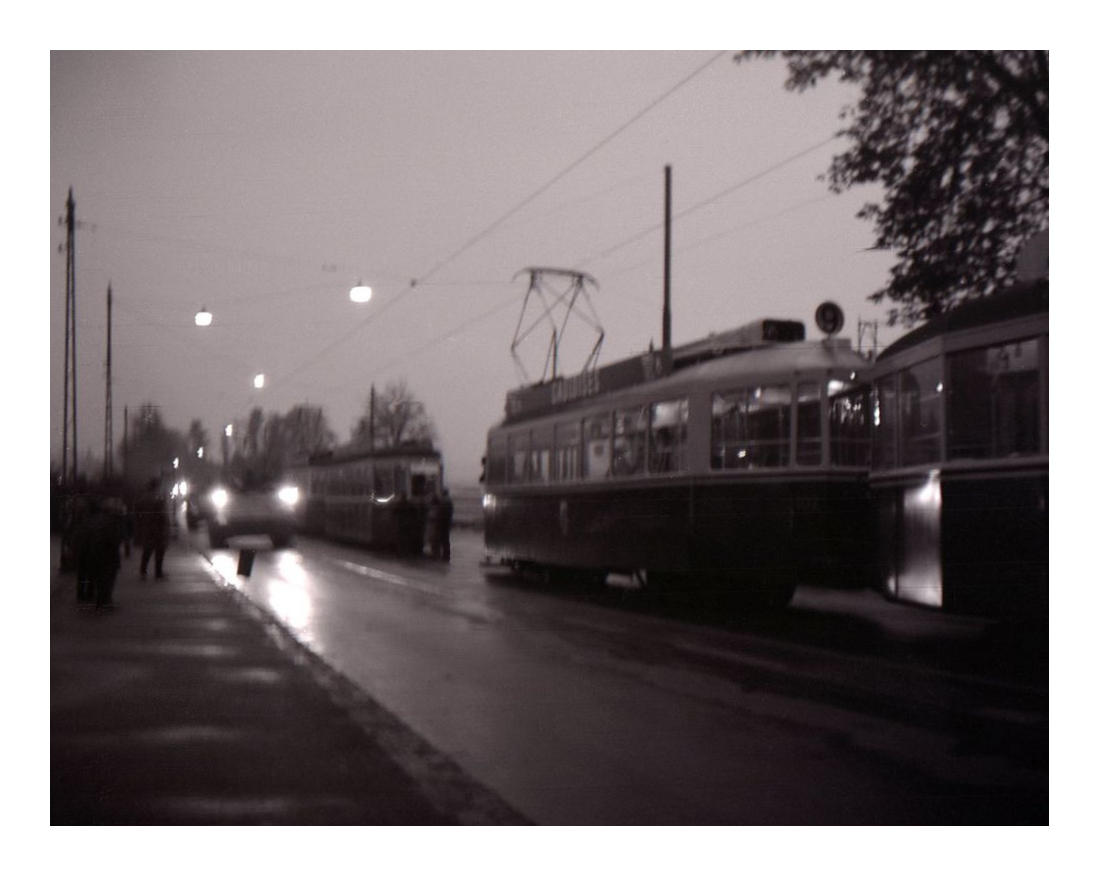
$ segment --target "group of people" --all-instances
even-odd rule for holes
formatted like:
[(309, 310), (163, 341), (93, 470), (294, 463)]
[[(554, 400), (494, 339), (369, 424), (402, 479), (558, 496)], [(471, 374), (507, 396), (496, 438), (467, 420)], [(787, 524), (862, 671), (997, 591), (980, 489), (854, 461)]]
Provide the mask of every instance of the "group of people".
[(139, 572), (142, 579), (147, 577), (149, 563), (153, 561), (155, 577), (159, 580), (165, 579), (163, 564), (170, 536), (171, 522), (166, 498), (161, 493), (159, 479), (153, 478), (135, 502), (131, 513), (121, 501), (92, 496), (86, 499), (81, 509), (73, 513), (66, 532), (67, 548), (73, 559), (76, 574), (78, 602), (103, 610), (114, 606), (113, 591), (116, 577), (121, 567), (120, 551), (129, 557), (131, 541), (141, 548)]

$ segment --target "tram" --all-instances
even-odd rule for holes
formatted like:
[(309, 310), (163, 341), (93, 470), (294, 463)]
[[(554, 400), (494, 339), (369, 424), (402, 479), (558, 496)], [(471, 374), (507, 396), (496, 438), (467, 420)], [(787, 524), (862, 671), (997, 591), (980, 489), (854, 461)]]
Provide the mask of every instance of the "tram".
[(658, 591), (700, 591), (753, 606), (786, 605), (800, 581), (865, 586), (873, 560), (867, 481), (870, 447), (869, 363), (843, 338), (808, 339), (801, 321), (767, 319), (670, 350), (652, 352), (575, 375), (517, 389), (508, 394), (504, 419), (488, 431), (484, 504), (486, 549), (495, 560), (519, 569), (535, 567), (569, 579), (579, 574), (602, 581), (610, 573), (629, 574)]
[(347, 449), (316, 454), (290, 470), (290, 478), (300, 491), (297, 526), (303, 532), (331, 539), (418, 555), (423, 550), (427, 505), (442, 494), (443, 468), (440, 452), (430, 447), (405, 445), (400, 447), (370, 451)]
[(1045, 603), (1048, 590), (1048, 387), (1048, 277), (1021, 281), (1002, 293), (962, 305), (908, 333), (881, 353), (873, 371), (873, 463), (869, 483), (877, 521), (879, 549), (878, 582), (886, 594), (898, 600), (962, 613), (997, 614)]

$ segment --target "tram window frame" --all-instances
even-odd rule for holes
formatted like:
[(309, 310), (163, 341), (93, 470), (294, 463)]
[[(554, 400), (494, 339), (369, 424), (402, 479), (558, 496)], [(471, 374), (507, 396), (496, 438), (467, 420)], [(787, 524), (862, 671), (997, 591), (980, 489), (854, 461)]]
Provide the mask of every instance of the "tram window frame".
[(646, 463), (648, 452), (648, 441), (649, 423), (648, 404), (615, 410), (613, 422), (612, 474), (615, 478), (636, 477), (646, 473)]
[(486, 456), (486, 484), (491, 485), (506, 484), (508, 460), (506, 439), (498, 437), (489, 440)]
[(828, 403), (828, 422), (831, 465), (838, 466), (867, 468), (870, 464), (873, 438), (871, 419), (872, 406), (871, 389), (868, 385), (843, 383), (843, 390), (833, 393), (830, 381)]
[(872, 444), (871, 453), (872, 467), (879, 470), (896, 468), (898, 464), (899, 406), (897, 388), (897, 373), (891, 373), (873, 381), (872, 394)]
[(1030, 336), (967, 349), (948, 354), (946, 369), (949, 379), (946, 402), (947, 442), (947, 459), (997, 459), (1041, 455), (1042, 417), (1042, 350), (1039, 336)]
[[(714, 392), (711, 397), (711, 468), (718, 470), (772, 469), (789, 467), (791, 458), (793, 394), (789, 383), (776, 383)], [(770, 415), (777, 415), (777, 428), (771, 428), (767, 421)], [(776, 394), (780, 397), (777, 404), (773, 399)], [(733, 406), (720, 410), (731, 402)], [(734, 454), (729, 454), (730, 447), (734, 449)]]
[(547, 427), (534, 428), (531, 433), (528, 461), (528, 479), (530, 483), (548, 484), (551, 479), (551, 468), (553, 456), (553, 447), (554, 433), (552, 427)]
[(581, 476), (582, 450), (582, 422), (578, 420), (569, 422), (557, 423), (554, 428), (554, 463), (552, 477), (554, 481), (569, 482), (579, 480)]
[(392, 464), (381, 463), (373, 466), (373, 495), (378, 498), (385, 498), (395, 496), (397, 491), (395, 473)]
[(582, 478), (589, 480), (609, 478), (612, 472), (612, 415), (607, 412), (585, 418), (583, 422), (582, 437), (583, 444), (582, 457)]
[(508, 454), (507, 483), (512, 484), (523, 484), (527, 482), (529, 473), (530, 439), (530, 432), (525, 431), (512, 433), (508, 437)]
[[(796, 414), (795, 419), (795, 458), (798, 466), (820, 467), (823, 463), (823, 451), (824, 439), (821, 383), (817, 381), (800, 381), (796, 384), (795, 393)], [(809, 425), (816, 427), (810, 431)]]
[[(688, 398), (685, 396), (652, 403), (649, 407), (648, 470), (650, 474), (672, 474), (686, 471), (687, 467), (688, 415), (689, 411)], [(664, 411), (672, 410), (672, 415), (665, 425), (658, 425)]]
[(899, 463), (902, 467), (926, 465), (941, 462), (944, 414), (943, 393), (943, 361), (940, 356), (921, 361), (897, 372), (897, 393), (899, 417)]

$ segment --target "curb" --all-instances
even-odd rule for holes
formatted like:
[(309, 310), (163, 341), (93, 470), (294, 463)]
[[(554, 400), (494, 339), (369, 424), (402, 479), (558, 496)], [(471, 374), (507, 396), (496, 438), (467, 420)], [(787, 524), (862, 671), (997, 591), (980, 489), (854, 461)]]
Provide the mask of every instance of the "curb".
[(435, 748), (349, 679), (300, 642), (274, 614), (251, 600), (215, 567), (208, 553), (197, 547), (192, 549), (200, 557), (214, 582), (230, 593), (236, 604), (261, 626), (280, 651), (298, 666), (304, 668), (335, 704), (349, 715), (352, 719), (417, 785), (432, 805), (441, 813), (452, 816), (460, 825), (533, 825), (531, 821), (514, 809), (493, 791), (475, 780), (447, 755)]

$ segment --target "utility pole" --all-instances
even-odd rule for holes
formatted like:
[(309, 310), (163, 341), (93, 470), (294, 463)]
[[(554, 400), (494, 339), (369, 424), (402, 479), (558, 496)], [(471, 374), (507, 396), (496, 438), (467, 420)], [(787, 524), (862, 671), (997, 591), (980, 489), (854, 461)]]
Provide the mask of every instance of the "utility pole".
[(63, 486), (68, 484), (70, 403), (71, 397), (72, 448), (71, 468), (73, 482), (77, 476), (77, 424), (76, 413), (77, 407), (76, 364), (75, 267), (75, 205), (72, 188), (70, 187), (66, 204), (66, 245), (65, 359), (63, 413), (62, 466), (61, 478)]
[(666, 357), (671, 356), (671, 296), (670, 287), (671, 269), (671, 165), (665, 165), (665, 203), (664, 276), (663, 325), (663, 352)]
[(107, 293), (107, 333), (106, 378), (105, 419), (104, 452), (104, 481), (113, 476), (113, 415), (112, 392), (112, 289), (109, 283)]
[(372, 382), (370, 394), (369, 413), (369, 449), (372, 453), (375, 448), (375, 388)]

